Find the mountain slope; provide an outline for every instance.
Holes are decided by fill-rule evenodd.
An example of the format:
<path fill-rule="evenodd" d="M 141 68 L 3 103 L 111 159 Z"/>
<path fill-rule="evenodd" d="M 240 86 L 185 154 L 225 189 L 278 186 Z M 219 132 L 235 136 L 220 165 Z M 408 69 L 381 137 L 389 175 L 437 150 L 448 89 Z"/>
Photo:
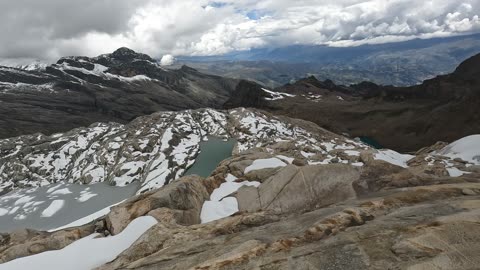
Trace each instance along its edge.
<path fill-rule="evenodd" d="M 293 95 L 275 99 L 263 97 L 266 93 L 261 86 L 249 87 L 250 91 L 261 93 L 256 95 L 249 93 L 249 97 L 254 97 L 263 101 L 238 102 L 241 98 L 237 96 L 227 101 L 225 106 L 229 108 L 240 106 L 253 106 L 281 114 L 314 122 L 325 128 L 338 133 L 346 133 L 353 137 L 368 137 L 375 140 L 382 146 L 400 151 L 413 151 L 440 141 L 452 141 L 468 135 L 480 133 L 480 81 L 479 77 L 480 55 L 476 55 L 462 63 L 453 73 L 436 77 L 417 86 L 407 87 L 382 86 L 366 82 L 346 87 L 337 85 L 330 81 L 319 82 L 314 76 L 274 89 L 280 93 L 287 93 Z M 237 93 L 242 93 L 241 89 L 237 89 Z"/>
<path fill-rule="evenodd" d="M 263 111 L 240 108 L 228 111 L 205 109 L 174 112 L 161 112 L 141 117 L 126 125 L 102 123 L 50 136 L 29 135 L 0 140 L 0 174 L 4 190 L 15 189 L 0 198 L 0 269 L 25 269 L 33 265 L 47 269 L 171 269 L 305 269 L 315 268 L 351 269 L 426 268 L 432 264 L 438 269 L 475 269 L 478 259 L 480 192 L 480 136 L 471 136 L 448 145 L 439 143 L 410 156 L 386 149 L 377 150 L 365 144 L 328 131 L 310 122 L 272 115 Z M 200 142 L 210 136 L 235 139 L 236 143 L 231 156 L 220 162 L 207 178 L 192 175 L 184 176 L 186 170 L 200 159 Z M 98 180 L 121 186 L 133 181 L 137 192 L 107 207 L 95 208 L 91 202 L 101 197 L 111 197 L 116 187 L 98 192 Z M 66 212 L 75 213 L 86 206 L 93 207 L 61 227 L 58 221 Z M 283 93 L 268 93 L 276 100 L 295 98 Z M 49 231 L 39 231 L 25 228 L 33 225 Z M 75 196 L 75 203 L 64 202 L 69 195 Z M 43 221 L 42 227 L 35 220 Z"/>
<path fill-rule="evenodd" d="M 100 121 L 106 122 L 111 121 L 125 123 L 137 117 L 158 111 L 192 109 L 206 107 L 218 108 L 227 100 L 238 81 L 210 75 L 206 75 L 187 67 L 183 67 L 178 70 L 165 70 L 147 55 L 134 52 L 126 48 L 121 48 L 112 53 L 92 58 L 84 57 L 63 57 L 55 64 L 48 66 L 43 69 L 25 70 L 0 66 L 0 127 L 10 127 L 0 129 L 0 138 L 4 138 L 38 132 L 49 134 L 91 124 Z"/>

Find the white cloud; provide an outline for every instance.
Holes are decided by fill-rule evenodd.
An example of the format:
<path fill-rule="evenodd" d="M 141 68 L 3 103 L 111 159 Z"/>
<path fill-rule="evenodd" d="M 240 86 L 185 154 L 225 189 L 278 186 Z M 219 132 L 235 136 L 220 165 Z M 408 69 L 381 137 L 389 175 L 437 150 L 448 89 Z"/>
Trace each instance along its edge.
<path fill-rule="evenodd" d="M 52 60 L 64 55 L 80 54 L 92 56 L 112 51 L 118 47 L 125 46 L 158 57 L 166 54 L 179 55 L 211 55 L 258 47 L 297 44 L 327 44 L 333 46 L 342 46 L 399 41 L 417 38 L 439 37 L 480 32 L 480 0 L 432 0 L 426 1 L 406 0 L 227 0 L 214 2 L 206 0 L 87 0 L 83 1 L 65 0 L 23 0 L 19 1 L 1 1 L 0 6 L 0 58 L 40 58 Z"/>
<path fill-rule="evenodd" d="M 168 66 L 174 64 L 175 60 L 174 56 L 173 56 L 169 54 L 162 56 L 161 60 L 160 61 L 160 65 L 164 66 Z"/>

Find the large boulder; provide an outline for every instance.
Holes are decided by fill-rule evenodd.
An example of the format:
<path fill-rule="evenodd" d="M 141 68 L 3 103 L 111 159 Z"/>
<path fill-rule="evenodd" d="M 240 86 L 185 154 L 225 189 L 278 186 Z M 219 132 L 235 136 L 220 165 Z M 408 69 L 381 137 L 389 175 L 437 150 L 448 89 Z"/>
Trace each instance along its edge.
<path fill-rule="evenodd" d="M 123 203 L 113 207 L 110 212 L 106 217 L 106 221 L 107 229 L 114 235 L 120 233 L 133 219 L 147 214 L 157 218 L 165 217 L 169 222 L 173 222 L 183 225 L 190 225 L 200 223 L 200 214 L 204 201 L 209 199 L 209 194 L 203 182 L 205 180 L 198 176 L 186 176 L 175 181 L 157 190 L 146 193 L 132 198 Z"/>
<path fill-rule="evenodd" d="M 94 233 L 96 228 L 94 224 L 89 224 L 84 226 L 52 232 L 44 232 L 27 229 L 21 229 L 8 234 L 0 234 L 0 263 L 2 263 L 23 257 L 32 255 L 51 250 L 57 250 L 63 248 L 77 240 L 93 233 Z"/>
<path fill-rule="evenodd" d="M 299 167 L 293 165 L 289 165 L 270 177 L 257 188 L 253 187 L 244 187 L 240 188 L 236 195 L 238 202 L 240 211 L 254 212 L 262 210 L 269 210 L 282 213 L 311 209 L 328 205 L 343 201 L 347 199 L 357 197 L 353 188 L 352 183 L 360 178 L 359 170 L 349 165 L 337 164 L 331 165 L 315 165 Z"/>

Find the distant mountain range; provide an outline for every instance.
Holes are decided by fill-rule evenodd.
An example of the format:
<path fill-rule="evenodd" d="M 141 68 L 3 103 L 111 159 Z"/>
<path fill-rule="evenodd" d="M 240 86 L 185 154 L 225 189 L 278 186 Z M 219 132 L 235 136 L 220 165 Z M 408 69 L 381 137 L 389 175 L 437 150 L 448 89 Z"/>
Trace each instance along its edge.
<path fill-rule="evenodd" d="M 206 74 L 187 66 L 182 66 L 177 69 L 165 69 L 149 56 L 123 47 L 112 53 L 91 58 L 80 56 L 62 58 L 55 64 L 47 66 L 35 65 L 25 69 L 0 67 L 0 128 L 0 139 L 39 132 L 47 135 L 89 125 L 96 122 L 109 122 L 126 123 L 137 117 L 160 111 L 175 111 L 188 109 L 253 107 L 292 117 L 308 120 L 334 132 L 374 140 L 378 145 L 401 151 L 413 151 L 440 141 L 452 141 L 462 137 L 480 132 L 478 108 L 480 101 L 480 83 L 479 79 L 480 54 L 464 62 L 452 74 L 440 76 L 416 86 L 406 87 L 383 86 L 370 82 L 363 82 L 347 86 L 313 76 L 309 76 L 274 89 L 262 90 L 267 87 L 248 81 Z"/>
<path fill-rule="evenodd" d="M 297 45 L 273 49 L 253 49 L 249 51 L 237 52 L 219 56 L 195 57 L 179 57 L 178 65 L 186 64 L 202 71 L 229 77 L 253 80 L 269 87 L 274 87 L 312 75 L 322 80 L 331 79 L 336 83 L 348 85 L 365 81 L 369 81 L 384 85 L 408 86 L 418 84 L 437 75 L 450 73 L 464 60 L 480 52 L 480 34 L 474 35 L 431 39 L 423 40 L 419 39 L 403 42 L 373 45 L 364 45 L 356 47 L 337 47 L 301 45 Z"/>

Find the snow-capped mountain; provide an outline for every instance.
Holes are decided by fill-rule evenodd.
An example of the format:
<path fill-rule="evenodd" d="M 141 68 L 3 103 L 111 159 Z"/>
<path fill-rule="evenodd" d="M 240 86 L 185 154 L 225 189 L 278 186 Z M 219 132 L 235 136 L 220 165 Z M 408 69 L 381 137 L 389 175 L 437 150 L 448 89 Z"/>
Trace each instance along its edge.
<path fill-rule="evenodd" d="M 16 66 L 15 68 L 24 70 L 29 71 L 44 71 L 48 65 L 48 64 L 42 62 L 36 61 L 29 64 L 21 65 Z"/>
<path fill-rule="evenodd" d="M 91 58 L 78 56 L 61 58 L 54 64 L 42 68 L 26 67 L 20 68 L 0 67 L 0 125 L 15 127 L 0 130 L 0 138 L 10 137 L 38 132 L 49 134 L 91 124 L 98 121 L 106 122 L 111 121 L 126 123 L 139 116 L 161 111 L 192 109 L 207 107 L 220 108 L 236 87 L 237 80 L 202 74 L 191 68 L 183 67 L 177 70 L 165 70 L 154 60 L 147 55 L 135 52 L 126 48 L 121 48 L 112 53 Z"/>

